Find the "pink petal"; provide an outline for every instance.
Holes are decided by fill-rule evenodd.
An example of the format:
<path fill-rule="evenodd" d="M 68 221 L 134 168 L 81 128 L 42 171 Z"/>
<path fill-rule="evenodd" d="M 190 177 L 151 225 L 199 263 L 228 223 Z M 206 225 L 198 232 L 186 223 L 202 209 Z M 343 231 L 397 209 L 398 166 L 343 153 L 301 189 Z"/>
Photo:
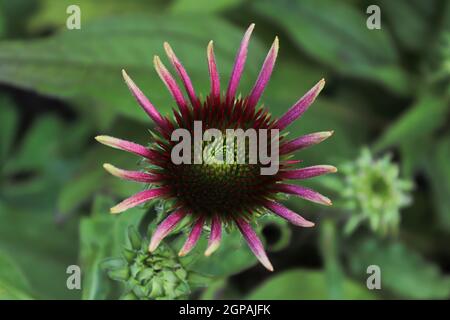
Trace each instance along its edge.
<path fill-rule="evenodd" d="M 163 196 L 167 194 L 168 189 L 163 187 L 161 188 L 146 190 L 142 191 L 126 199 L 110 209 L 110 212 L 114 214 L 123 212 L 138 205 L 148 201 L 155 198 Z"/>
<path fill-rule="evenodd" d="M 303 114 L 313 102 L 323 88 L 326 80 L 322 79 L 311 89 L 290 108 L 276 123 L 276 127 L 281 130 L 285 129 L 289 125 Z"/>
<path fill-rule="evenodd" d="M 135 171 L 124 170 L 107 163 L 106 162 L 103 166 L 108 172 L 115 176 L 123 179 L 135 181 L 140 182 L 149 183 L 154 182 L 159 180 L 157 176 L 143 172 Z"/>
<path fill-rule="evenodd" d="M 236 57 L 233 69 L 231 74 L 226 96 L 226 100 L 230 101 L 234 99 L 244 67 L 247 56 L 248 46 L 251 35 L 255 25 L 251 24 L 245 33 L 240 45 L 240 47 Z"/>
<path fill-rule="evenodd" d="M 220 244 L 222 233 L 222 224 L 220 218 L 216 215 L 212 218 L 211 225 L 210 237 L 208 241 L 208 246 L 205 252 L 205 256 L 209 256 L 218 249 L 218 248 Z"/>
<path fill-rule="evenodd" d="M 181 220 L 185 217 L 186 213 L 180 209 L 178 209 L 172 213 L 163 221 L 159 225 L 152 236 L 149 246 L 149 251 L 152 252 L 158 247 L 160 243 L 177 225 Z"/>
<path fill-rule="evenodd" d="M 273 201 L 267 200 L 264 202 L 264 206 L 271 211 L 281 217 L 287 220 L 293 224 L 298 226 L 307 227 L 313 227 L 314 223 L 305 219 L 296 213 L 278 203 L 277 203 Z"/>
<path fill-rule="evenodd" d="M 326 174 L 331 173 L 337 172 L 337 168 L 333 166 L 327 165 L 315 165 L 317 166 L 312 166 L 299 169 L 285 171 L 279 172 L 279 176 L 284 179 L 305 179 Z"/>
<path fill-rule="evenodd" d="M 99 142 L 103 144 L 111 147 L 117 149 L 129 152 L 146 158 L 151 159 L 157 156 L 155 152 L 141 145 L 129 141 L 116 138 L 109 136 L 101 135 L 94 138 Z"/>
<path fill-rule="evenodd" d="M 268 53 L 262 67 L 256 82 L 250 94 L 249 95 L 247 104 L 250 108 L 254 108 L 258 102 L 271 76 L 276 59 L 278 54 L 279 44 L 278 37 L 276 37 L 273 43 L 271 48 Z"/>
<path fill-rule="evenodd" d="M 200 238 L 204 223 L 204 219 L 205 218 L 202 217 L 198 218 L 191 231 L 187 239 L 179 253 L 179 256 L 183 256 L 189 253 L 194 247 Z"/>
<path fill-rule="evenodd" d="M 287 154 L 319 143 L 323 141 L 332 135 L 334 131 L 327 131 L 323 132 L 319 132 L 306 135 L 300 137 L 282 144 L 279 151 L 279 154 Z"/>
<path fill-rule="evenodd" d="M 220 81 L 214 54 L 213 45 L 213 41 L 210 41 L 207 48 L 207 55 L 209 72 L 210 76 L 211 86 L 211 95 L 215 98 L 219 98 L 220 96 Z"/>
<path fill-rule="evenodd" d="M 165 51 L 177 73 L 182 80 L 184 86 L 186 90 L 192 105 L 196 106 L 200 106 L 200 103 L 197 97 L 192 83 L 185 69 L 175 54 L 170 46 L 166 41 L 164 44 Z"/>
<path fill-rule="evenodd" d="M 272 265 L 268 258 L 263 246 L 260 240 L 248 222 L 238 217 L 235 221 L 239 229 L 251 250 L 266 269 L 270 271 L 274 270 Z"/>
<path fill-rule="evenodd" d="M 332 205 L 332 203 L 330 199 L 313 190 L 308 188 L 295 185 L 285 184 L 277 184 L 277 190 L 284 193 L 296 195 L 304 199 L 317 203 L 327 205 Z"/>
<path fill-rule="evenodd" d="M 152 104 L 145 96 L 139 88 L 128 75 L 123 69 L 122 74 L 125 81 L 129 89 L 135 98 L 144 110 L 158 126 L 162 128 L 166 128 L 166 124 L 164 120 L 160 114 Z"/>
<path fill-rule="evenodd" d="M 183 114 L 188 114 L 188 110 L 187 103 L 181 91 L 176 82 L 167 69 L 163 64 L 158 56 L 154 56 L 154 66 L 158 74 L 168 89 L 172 96 L 175 100 L 180 109 Z"/>

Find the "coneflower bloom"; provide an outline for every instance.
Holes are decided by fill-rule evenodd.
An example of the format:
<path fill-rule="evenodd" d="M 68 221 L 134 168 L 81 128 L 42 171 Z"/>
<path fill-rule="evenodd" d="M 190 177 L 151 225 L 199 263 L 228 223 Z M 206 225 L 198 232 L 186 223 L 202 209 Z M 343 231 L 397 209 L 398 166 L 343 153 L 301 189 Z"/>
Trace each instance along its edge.
<path fill-rule="evenodd" d="M 254 254 L 268 270 L 273 270 L 262 243 L 250 224 L 260 215 L 271 212 L 298 226 L 311 227 L 315 225 L 279 203 L 280 194 L 291 194 L 319 204 L 331 205 L 331 201 L 317 192 L 304 187 L 283 182 L 287 180 L 305 179 L 337 171 L 333 166 L 321 165 L 299 168 L 292 167 L 300 161 L 288 160 L 292 153 L 320 142 L 332 135 L 332 131 L 312 133 L 289 141 L 284 133 L 279 140 L 279 171 L 273 175 L 260 175 L 261 164 L 212 163 L 194 164 L 174 164 L 171 159 L 171 152 L 176 143 L 170 139 L 175 129 L 183 128 L 192 133 L 195 121 L 201 121 L 204 129 L 217 128 L 223 132 L 227 129 L 273 129 L 284 130 L 304 113 L 313 102 L 325 84 L 323 78 L 302 97 L 279 119 L 274 119 L 265 108 L 257 106 L 272 73 L 279 47 L 277 37 L 273 42 L 254 85 L 247 97 L 241 98 L 236 96 L 240 79 L 244 69 L 250 37 L 254 27 L 253 23 L 247 30 L 241 42 L 226 91 L 222 93 L 218 70 L 215 59 L 212 40 L 207 47 L 207 60 L 211 85 L 211 91 L 204 101 L 199 98 L 185 69 L 167 42 L 164 46 L 167 55 L 187 93 L 187 99 L 171 74 L 158 57 L 154 57 L 154 64 L 158 74 L 167 87 L 178 107 L 172 119 L 161 115 L 124 70 L 123 76 L 127 85 L 139 104 L 155 123 L 152 140 L 148 147 L 124 140 L 107 136 L 95 137 L 98 141 L 108 146 L 130 152 L 146 159 L 147 165 L 143 171 L 130 171 L 117 168 L 109 164 L 104 165 L 105 169 L 117 177 L 149 184 L 149 188 L 134 195 L 111 208 L 111 213 L 119 213 L 153 199 L 164 199 L 173 203 L 173 210 L 160 224 L 154 233 L 149 245 L 149 251 L 154 251 L 162 240 L 187 216 L 192 219 L 191 230 L 178 255 L 185 255 L 197 244 L 205 225 L 209 226 L 209 238 L 205 255 L 211 255 L 219 246 L 224 225 L 236 225 Z"/>

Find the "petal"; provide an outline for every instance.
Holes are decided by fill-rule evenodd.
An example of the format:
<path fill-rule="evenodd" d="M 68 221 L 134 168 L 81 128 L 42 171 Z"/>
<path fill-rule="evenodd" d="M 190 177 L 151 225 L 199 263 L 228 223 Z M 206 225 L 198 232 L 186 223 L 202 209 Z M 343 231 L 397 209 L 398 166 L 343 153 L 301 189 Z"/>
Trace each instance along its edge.
<path fill-rule="evenodd" d="M 332 135 L 335 131 L 325 131 L 323 132 L 318 132 L 302 136 L 293 140 L 287 142 L 281 145 L 279 152 L 279 154 L 287 154 L 319 143 L 323 141 Z"/>
<path fill-rule="evenodd" d="M 219 75 L 217 70 L 217 66 L 215 60 L 213 45 L 213 41 L 210 41 L 208 45 L 207 50 L 208 67 L 210 76 L 211 86 L 211 95 L 216 98 L 220 97 L 220 82 Z"/>
<path fill-rule="evenodd" d="M 194 247 L 200 238 L 204 223 L 204 219 L 205 218 L 202 217 L 198 218 L 191 231 L 187 239 L 182 248 L 179 252 L 178 256 L 184 256 L 190 252 Z"/>
<path fill-rule="evenodd" d="M 179 209 L 169 215 L 165 220 L 160 223 L 151 238 L 148 250 L 152 253 L 158 247 L 160 243 L 177 225 L 185 216 L 187 214 L 183 210 Z"/>
<path fill-rule="evenodd" d="M 281 130 L 285 129 L 289 125 L 303 114 L 313 102 L 323 88 L 326 80 L 322 79 L 311 89 L 290 108 L 276 123 L 276 127 Z"/>
<path fill-rule="evenodd" d="M 276 59 L 278 54 L 279 44 L 278 37 L 276 37 L 272 45 L 272 46 L 267 55 L 260 72 L 255 84 L 250 94 L 249 95 L 247 104 L 250 108 L 254 108 L 258 102 L 271 76 Z"/>
<path fill-rule="evenodd" d="M 277 184 L 277 190 L 284 193 L 296 195 L 304 199 L 317 203 L 327 205 L 332 205 L 332 203 L 330 199 L 313 190 L 308 188 L 295 185 L 285 184 Z"/>
<path fill-rule="evenodd" d="M 114 214 L 120 213 L 152 199 L 163 196 L 167 194 L 168 189 L 163 187 L 161 188 L 146 190 L 142 191 L 126 199 L 110 209 L 110 212 Z"/>
<path fill-rule="evenodd" d="M 235 221 L 239 229 L 251 250 L 255 255 L 259 261 L 263 264 L 264 267 L 270 271 L 274 270 L 272 265 L 268 258 L 263 246 L 260 240 L 257 235 L 248 222 L 238 217 Z"/>
<path fill-rule="evenodd" d="M 125 140 L 109 136 L 101 135 L 94 138 L 99 142 L 103 144 L 111 147 L 117 149 L 129 152 L 149 159 L 155 158 L 156 154 L 155 152 L 141 145 Z"/>
<path fill-rule="evenodd" d="M 319 165 L 315 166 L 312 166 L 299 169 L 285 171 L 279 172 L 279 176 L 284 179 L 305 179 L 330 173 L 334 173 L 337 172 L 337 168 L 333 166 L 327 165 Z"/>
<path fill-rule="evenodd" d="M 140 105 L 144 110 L 158 126 L 162 128 L 166 128 L 166 124 L 164 120 L 161 115 L 147 98 L 133 81 L 123 69 L 122 74 L 125 81 L 129 89 L 133 95 Z"/>
<path fill-rule="evenodd" d="M 166 86 L 179 107 L 183 114 L 188 114 L 187 103 L 181 91 L 176 82 L 162 62 L 158 56 L 154 56 L 154 66 L 159 76 Z"/>
<path fill-rule="evenodd" d="M 210 236 L 208 242 L 208 246 L 205 252 L 205 256 L 209 256 L 218 249 L 221 240 L 222 234 L 222 224 L 220 219 L 217 215 L 212 218 Z"/>
<path fill-rule="evenodd" d="M 170 46 L 166 41 L 164 44 L 165 51 L 177 73 L 181 79 L 188 95 L 192 105 L 199 106 L 200 106 L 200 103 L 197 96 L 196 95 L 193 85 L 185 69 L 175 54 Z"/>
<path fill-rule="evenodd" d="M 264 206 L 271 211 L 281 217 L 287 220 L 293 224 L 298 226 L 307 227 L 313 227 L 314 223 L 305 219 L 296 213 L 278 203 L 273 201 L 268 200 L 264 202 Z"/>
<path fill-rule="evenodd" d="M 234 99 L 244 67 L 247 56 L 248 46 L 251 35 L 255 25 L 251 24 L 245 33 L 240 45 L 240 47 L 236 57 L 233 69 L 231 74 L 226 96 L 227 100 L 230 101 Z"/>
<path fill-rule="evenodd" d="M 154 182 L 159 180 L 157 176 L 143 172 L 138 171 L 134 171 L 124 170 L 107 163 L 106 162 L 103 166 L 105 170 L 115 176 L 123 179 L 135 181 L 140 182 L 149 183 Z"/>

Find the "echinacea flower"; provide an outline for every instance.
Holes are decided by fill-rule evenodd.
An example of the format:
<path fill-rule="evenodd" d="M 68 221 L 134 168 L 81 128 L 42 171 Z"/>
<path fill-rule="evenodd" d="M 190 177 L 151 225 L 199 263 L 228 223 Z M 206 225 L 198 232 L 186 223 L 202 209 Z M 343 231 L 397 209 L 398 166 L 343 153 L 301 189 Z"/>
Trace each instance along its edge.
<path fill-rule="evenodd" d="M 280 119 L 274 119 L 265 108 L 257 106 L 272 73 L 279 47 L 278 38 L 272 44 L 251 92 L 244 99 L 236 96 L 240 79 L 244 69 L 250 37 L 254 27 L 253 23 L 245 33 L 236 57 L 227 89 L 222 93 L 218 69 L 216 63 L 212 40 L 207 47 L 207 60 L 212 90 L 203 102 L 199 99 L 186 70 L 167 42 L 164 47 L 171 64 L 183 83 L 188 99 L 183 94 L 172 75 L 157 56 L 153 60 L 157 72 L 177 104 L 179 110 L 173 110 L 174 118 L 170 119 L 161 115 L 124 70 L 124 80 L 137 101 L 155 123 L 151 145 L 147 147 L 128 141 L 106 136 L 95 137 L 98 141 L 108 146 L 130 152 L 144 158 L 148 164 L 143 171 L 130 171 L 117 168 L 109 164 L 104 165 L 105 169 L 117 177 L 150 184 L 150 188 L 134 195 L 111 208 L 111 213 L 119 213 L 153 199 L 164 199 L 173 203 L 173 211 L 163 220 L 154 233 L 149 245 L 149 251 L 154 251 L 162 240 L 186 217 L 191 217 L 192 229 L 178 255 L 185 255 L 193 249 L 200 237 L 205 225 L 210 227 L 208 244 L 205 255 L 210 256 L 220 245 L 223 225 L 237 226 L 253 253 L 268 270 L 273 270 L 262 243 L 250 224 L 260 215 L 271 212 L 298 226 L 311 227 L 315 225 L 279 203 L 280 194 L 291 194 L 319 204 L 331 205 L 331 200 L 309 188 L 283 182 L 289 180 L 306 179 L 336 171 L 335 167 L 327 165 L 293 168 L 299 161 L 288 159 L 292 153 L 321 142 L 332 135 L 332 131 L 312 133 L 289 141 L 284 133 L 279 140 L 279 171 L 271 176 L 260 174 L 261 163 L 228 163 L 174 164 L 170 154 L 176 143 L 171 138 L 173 131 L 182 128 L 192 133 L 195 121 L 201 121 L 203 128 L 216 128 L 223 132 L 227 129 L 268 129 L 284 130 L 305 112 L 323 88 L 325 81 L 321 80 L 292 106 Z M 223 141 L 218 144 L 224 148 Z M 238 150 L 232 149 L 237 156 Z"/>

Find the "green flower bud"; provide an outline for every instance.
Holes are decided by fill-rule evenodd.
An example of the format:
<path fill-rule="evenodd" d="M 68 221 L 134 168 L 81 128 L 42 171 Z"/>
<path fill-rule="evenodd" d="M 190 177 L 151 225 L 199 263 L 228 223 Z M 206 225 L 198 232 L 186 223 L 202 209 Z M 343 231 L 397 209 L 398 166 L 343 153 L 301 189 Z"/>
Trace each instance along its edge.
<path fill-rule="evenodd" d="M 188 278 L 189 279 L 191 272 L 186 269 L 172 249 L 162 243 L 158 249 L 151 253 L 147 250 L 148 242 L 140 236 L 137 230 L 131 227 L 128 231 L 128 237 L 131 248 L 125 248 L 122 253 L 123 259 L 108 259 L 103 265 L 111 279 L 125 283 L 125 291 L 120 299 L 134 300 L 138 299 L 142 300 L 155 299 L 180 299 L 187 298 L 191 291 Z"/>
<path fill-rule="evenodd" d="M 413 186 L 412 182 L 408 180 L 400 179 L 398 166 L 392 162 L 390 155 L 386 155 L 379 159 L 374 159 L 368 149 L 364 149 L 359 158 L 355 161 L 341 166 L 341 171 L 344 175 L 345 182 L 344 187 L 340 191 L 341 195 L 344 200 L 344 208 L 352 214 L 346 225 L 345 231 L 348 234 L 355 230 L 361 223 L 367 221 L 371 229 L 384 235 L 389 232 L 396 232 L 400 221 L 400 209 L 410 204 L 411 200 L 410 192 Z"/>

